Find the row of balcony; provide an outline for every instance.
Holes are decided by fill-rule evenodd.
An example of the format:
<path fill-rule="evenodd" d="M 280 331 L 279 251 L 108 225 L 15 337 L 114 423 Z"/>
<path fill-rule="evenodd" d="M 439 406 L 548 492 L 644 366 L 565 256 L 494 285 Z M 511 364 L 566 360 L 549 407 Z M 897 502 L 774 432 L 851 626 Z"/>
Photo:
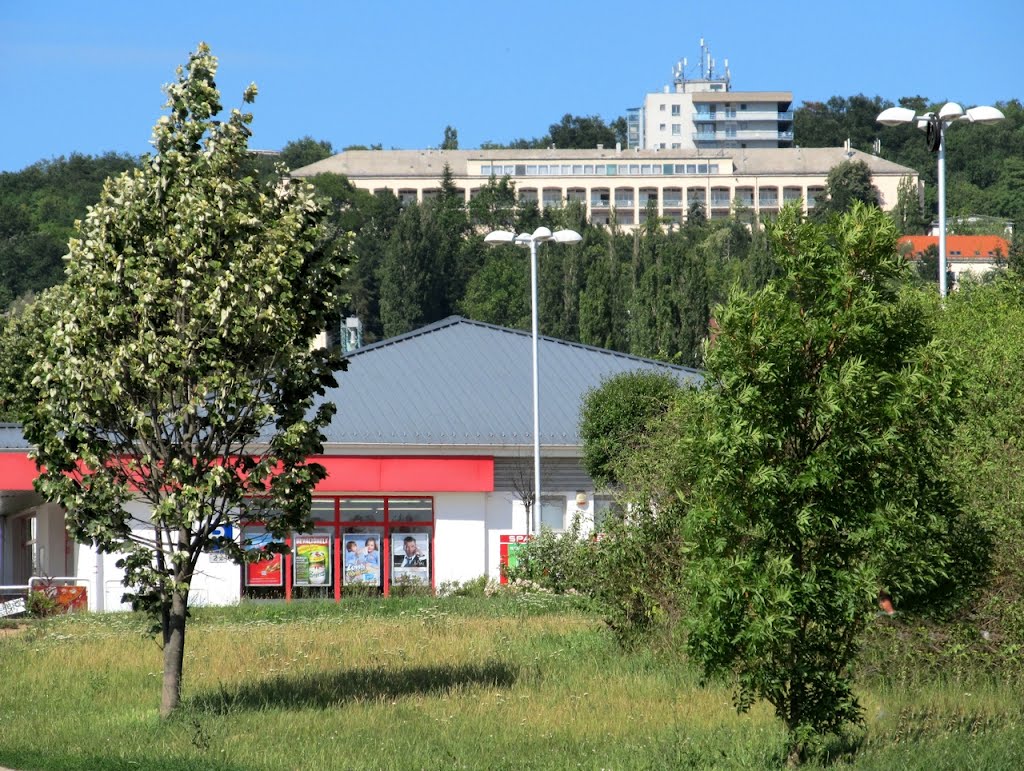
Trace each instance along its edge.
<path fill-rule="evenodd" d="M 753 209 L 755 201 L 755 192 L 750 189 L 712 189 L 709 196 L 707 190 L 702 188 L 668 189 L 661 191 L 661 208 L 666 211 L 684 209 L 695 203 L 713 209 L 728 209 L 735 205 Z M 613 206 L 617 209 L 645 209 L 651 203 L 657 205 L 659 201 L 659 191 L 651 189 L 636 191 L 632 189 L 615 190 L 613 195 L 599 189 L 590 191 L 589 206 L 591 210 L 608 210 Z M 560 208 L 568 203 L 575 202 L 587 204 L 587 192 L 582 189 L 572 189 L 564 192 L 546 188 L 539 200 L 536 190 L 520 190 L 518 198 L 519 205 L 540 205 L 544 208 Z M 816 197 L 821 194 L 822 188 L 814 187 L 804 190 L 798 187 L 786 187 L 781 190 L 781 199 L 784 204 L 804 198 L 809 208 L 814 208 Z M 780 190 L 776 188 L 765 188 L 756 191 L 757 208 L 762 209 L 779 208 Z M 418 194 L 413 190 L 401 190 L 398 194 L 403 205 L 415 202 Z M 428 200 L 438 195 L 436 190 L 423 190 L 423 199 Z M 473 190 L 470 198 L 478 191 Z"/>
<path fill-rule="evenodd" d="M 706 121 L 711 122 L 741 120 L 749 120 L 753 121 L 766 120 L 785 122 L 792 122 L 795 114 L 791 111 L 755 110 L 742 110 L 729 109 L 715 111 L 697 110 L 695 114 L 695 121 Z"/>
<path fill-rule="evenodd" d="M 724 131 L 712 132 L 699 131 L 693 133 L 692 137 L 694 141 L 792 141 L 794 136 L 793 131 L 757 130 L 728 130 Z"/>
<path fill-rule="evenodd" d="M 734 205 L 754 209 L 754 196 L 738 194 L 733 197 L 727 194 L 712 193 L 710 200 L 710 208 L 730 208 Z M 700 193 L 691 195 L 687 202 L 682 198 L 665 198 L 662 205 L 664 209 L 681 209 L 697 203 L 703 206 L 708 206 L 707 196 Z M 759 209 L 779 208 L 779 196 L 766 194 L 759 195 L 757 203 Z M 611 208 L 612 203 L 608 198 L 591 198 L 590 208 L 595 210 Z M 631 198 L 616 198 L 613 205 L 618 209 L 633 209 L 636 201 Z M 786 204 L 803 198 L 800 193 L 787 191 L 782 199 Z M 814 208 L 817 191 L 809 191 L 806 198 L 809 207 Z M 643 209 L 649 203 L 657 204 L 656 197 L 640 202 Z M 552 205 L 545 201 L 545 207 Z"/>

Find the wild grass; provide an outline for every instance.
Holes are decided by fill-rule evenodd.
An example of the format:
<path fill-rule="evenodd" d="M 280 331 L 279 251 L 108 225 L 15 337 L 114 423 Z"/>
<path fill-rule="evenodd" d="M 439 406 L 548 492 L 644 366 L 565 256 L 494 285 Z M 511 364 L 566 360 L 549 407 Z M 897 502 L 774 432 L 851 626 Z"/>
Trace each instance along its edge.
<path fill-rule="evenodd" d="M 621 651 L 597 619 L 553 597 L 409 599 L 341 603 L 246 604 L 236 608 L 197 610 L 188 630 L 183 709 L 169 722 L 157 718 L 162 659 L 144 618 L 131 615 L 79 615 L 48 620 L 0 641 L 0 764 L 20 769 L 58 769 L 663 768 L 773 768 L 783 761 L 785 736 L 767 707 L 738 717 L 725 685 L 703 685 L 685 662 L 646 651 Z M 1024 722 L 1019 691 L 992 678 L 971 681 L 966 676 L 941 682 L 893 683 L 877 676 L 860 686 L 867 717 L 866 730 L 834 745 L 819 761 L 868 768 L 1013 768 L 1024 754 Z"/>

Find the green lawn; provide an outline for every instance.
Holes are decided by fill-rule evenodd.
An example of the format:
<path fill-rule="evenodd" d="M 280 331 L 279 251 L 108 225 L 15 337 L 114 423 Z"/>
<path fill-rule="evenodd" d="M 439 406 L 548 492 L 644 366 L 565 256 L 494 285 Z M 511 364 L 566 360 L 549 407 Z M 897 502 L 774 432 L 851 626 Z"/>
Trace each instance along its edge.
<path fill-rule="evenodd" d="M 784 734 L 768 708 L 759 705 L 750 715 L 736 716 L 727 687 L 702 685 L 685 664 L 652 654 L 620 651 L 599 620 L 551 597 L 478 600 L 465 598 L 259 605 L 197 611 L 188 630 L 183 711 L 166 724 L 157 718 L 161 656 L 143 618 L 127 614 L 84 615 L 47 620 L 13 636 L 0 637 L 0 764 L 20 769 L 98 769 L 601 768 L 772 768 L 784 757 Z M 965 676 L 916 686 L 874 680 L 859 687 L 867 718 L 866 734 L 855 754 L 838 757 L 836 764 L 878 769 L 1017 768 L 1024 757 L 1023 699 L 1017 687 Z"/>

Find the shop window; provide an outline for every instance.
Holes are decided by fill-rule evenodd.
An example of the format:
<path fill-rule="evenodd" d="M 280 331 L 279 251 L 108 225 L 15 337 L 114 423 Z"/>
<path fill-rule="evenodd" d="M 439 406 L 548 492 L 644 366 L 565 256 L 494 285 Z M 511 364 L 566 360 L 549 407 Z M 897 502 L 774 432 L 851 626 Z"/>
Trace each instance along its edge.
<path fill-rule="evenodd" d="M 369 498 L 365 499 L 351 498 L 341 498 L 340 503 L 340 517 L 342 521 L 351 522 L 384 522 L 384 498 Z"/>
<path fill-rule="evenodd" d="M 561 531 L 565 529 L 566 499 L 564 496 L 543 496 L 541 502 L 540 515 L 540 523 L 542 527 L 547 527 L 556 531 Z"/>
<path fill-rule="evenodd" d="M 342 595 L 372 595 L 379 594 L 382 587 L 383 567 L 384 533 L 383 529 L 353 527 L 349 525 L 342 533 L 340 543 L 343 550 L 342 559 Z"/>
<path fill-rule="evenodd" d="M 392 594 L 415 593 L 430 589 L 432 585 L 432 577 L 431 528 L 410 527 L 392 531 L 390 537 L 389 557 L 390 561 L 390 582 Z"/>
<path fill-rule="evenodd" d="M 270 544 L 284 542 L 276 539 L 261 526 L 243 527 L 241 533 L 241 546 L 247 553 L 247 562 L 242 568 L 244 593 L 246 597 L 262 599 L 282 598 L 284 594 L 285 578 L 284 573 L 285 563 L 283 554 L 266 551 Z"/>
<path fill-rule="evenodd" d="M 390 522 L 431 523 L 433 518 L 432 500 L 428 498 L 422 499 L 390 499 L 388 509 L 388 518 Z"/>
<path fill-rule="evenodd" d="M 299 598 L 320 598 L 325 599 L 333 596 L 333 587 L 336 577 L 334 573 L 333 529 L 318 528 L 312 533 L 292 535 L 292 596 Z"/>
<path fill-rule="evenodd" d="M 266 551 L 265 555 L 253 554 L 241 570 L 242 593 L 247 599 L 306 598 L 340 598 L 344 596 L 433 591 L 434 578 L 433 559 L 434 505 L 430 497 L 352 497 L 330 496 L 313 498 L 311 510 L 315 530 L 308 533 L 293 533 L 285 542 L 277 541 L 260 522 L 248 522 L 242 529 L 242 546 L 248 552 Z M 278 542 L 286 554 L 275 554 L 266 550 L 268 545 Z"/>

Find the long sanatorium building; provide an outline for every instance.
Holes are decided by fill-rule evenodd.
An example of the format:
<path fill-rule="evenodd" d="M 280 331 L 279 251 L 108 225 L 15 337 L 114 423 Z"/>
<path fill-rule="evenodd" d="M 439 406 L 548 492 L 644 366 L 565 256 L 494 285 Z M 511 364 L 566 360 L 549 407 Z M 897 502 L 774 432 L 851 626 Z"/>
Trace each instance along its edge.
<path fill-rule="evenodd" d="M 700 204 L 709 217 L 774 215 L 784 204 L 797 200 L 810 212 L 824 192 L 828 171 L 845 160 L 864 161 L 870 170 L 884 209 L 894 208 L 900 181 L 908 177 L 916 187 L 920 184 L 915 170 L 860 151 L 841 148 L 741 148 L 706 150 L 627 150 L 599 147 L 592 150 L 348 150 L 291 172 L 294 177 L 310 177 L 324 173 L 344 174 L 355 186 L 373 192 L 391 191 L 405 203 L 423 201 L 437 195 L 446 165 L 468 203 L 493 178 L 507 177 L 514 183 L 518 200 L 545 209 L 563 207 L 568 201 L 582 202 L 592 223 L 631 226 L 644 223 L 650 211 L 673 222 L 683 222 L 691 205 Z"/>

